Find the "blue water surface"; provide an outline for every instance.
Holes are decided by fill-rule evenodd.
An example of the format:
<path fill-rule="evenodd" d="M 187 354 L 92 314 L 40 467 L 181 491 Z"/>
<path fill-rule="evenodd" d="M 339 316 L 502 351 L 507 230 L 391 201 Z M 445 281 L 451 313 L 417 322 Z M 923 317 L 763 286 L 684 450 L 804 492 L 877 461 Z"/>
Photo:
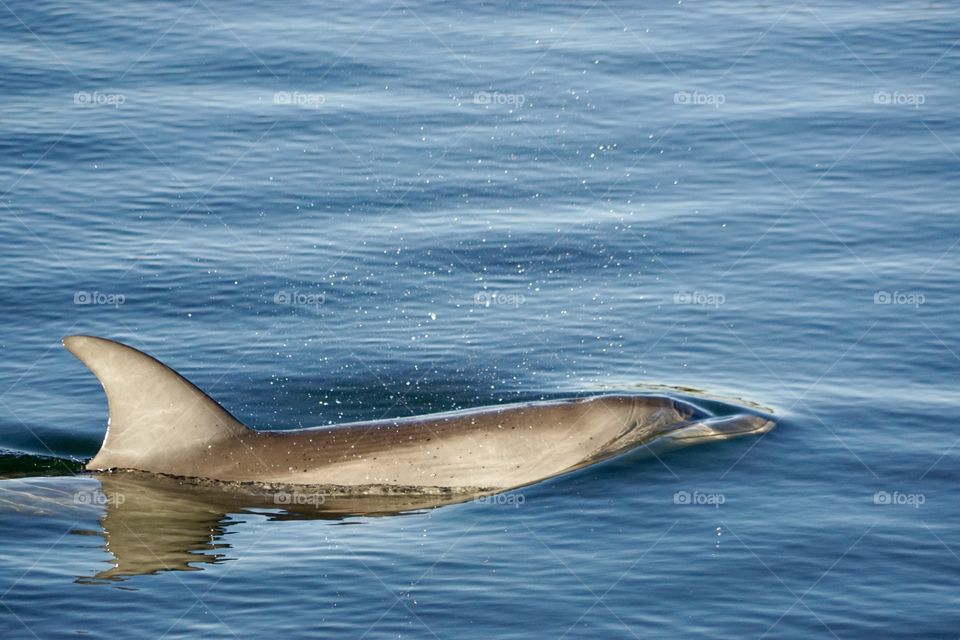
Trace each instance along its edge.
<path fill-rule="evenodd" d="M 148 0 L 120 3 L 1 0 L 0 22 L 0 451 L 0 609 L 5 637 L 403 637 L 476 638 L 957 637 L 960 601 L 959 422 L 960 198 L 960 6 L 951 2 L 637 3 L 615 0 L 534 3 L 356 2 L 349 4 Z M 245 510 L 190 494 L 149 494 L 139 519 L 112 521 L 93 477 L 72 475 L 103 438 L 107 406 L 96 379 L 58 343 L 75 332 L 111 337 L 155 354 L 256 428 L 291 428 L 591 393 L 649 390 L 771 410 L 781 422 L 770 434 L 653 455 L 632 455 L 489 500 L 393 515 L 320 520 L 273 509 Z M 120 579 L 97 579 L 130 549 L 147 563 Z M 166 554 L 188 554 L 173 571 L 153 571 Z"/>

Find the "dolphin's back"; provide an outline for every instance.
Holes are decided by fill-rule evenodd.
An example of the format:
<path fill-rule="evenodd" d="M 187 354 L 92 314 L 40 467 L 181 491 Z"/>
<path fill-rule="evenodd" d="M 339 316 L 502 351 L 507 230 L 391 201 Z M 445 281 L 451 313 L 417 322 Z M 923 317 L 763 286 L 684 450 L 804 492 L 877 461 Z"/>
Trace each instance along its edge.
<path fill-rule="evenodd" d="M 276 433 L 260 432 L 255 438 L 285 446 L 256 447 L 266 453 L 271 476 L 278 481 L 290 483 L 451 488 L 469 490 L 513 487 L 538 481 L 621 452 L 634 435 L 640 441 L 639 432 L 652 432 L 658 425 L 682 423 L 694 413 L 685 405 L 663 397 L 600 396 L 588 398 L 511 405 L 405 419 L 355 423 L 328 428 Z"/>

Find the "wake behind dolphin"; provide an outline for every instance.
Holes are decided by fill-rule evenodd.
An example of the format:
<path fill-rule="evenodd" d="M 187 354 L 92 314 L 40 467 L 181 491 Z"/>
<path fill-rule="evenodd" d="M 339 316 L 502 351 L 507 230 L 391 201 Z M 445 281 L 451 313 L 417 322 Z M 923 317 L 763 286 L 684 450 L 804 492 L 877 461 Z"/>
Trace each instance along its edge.
<path fill-rule="evenodd" d="M 420 416 L 287 431 L 256 431 L 244 425 L 211 398 L 165 364 L 133 348 L 110 340 L 88 336 L 69 336 L 62 343 L 97 376 L 107 395 L 109 410 L 107 433 L 98 454 L 85 466 L 89 470 L 130 469 L 177 476 L 284 485 L 321 485 L 355 493 L 411 492 L 416 493 L 501 491 L 529 484 L 604 460 L 639 446 L 666 439 L 683 445 L 769 431 L 776 423 L 766 416 L 747 414 L 717 417 L 690 403 L 664 396 L 640 395 L 612 395 L 498 406 Z"/>

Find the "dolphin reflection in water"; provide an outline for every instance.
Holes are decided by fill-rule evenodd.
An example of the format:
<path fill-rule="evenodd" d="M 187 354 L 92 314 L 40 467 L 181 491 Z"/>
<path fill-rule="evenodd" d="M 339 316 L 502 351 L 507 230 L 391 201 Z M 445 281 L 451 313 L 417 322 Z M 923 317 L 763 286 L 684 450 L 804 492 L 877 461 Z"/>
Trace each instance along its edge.
<path fill-rule="evenodd" d="M 90 577 L 91 581 L 120 580 L 133 576 L 174 570 L 191 571 L 227 560 L 230 547 L 223 539 L 226 529 L 244 515 L 265 515 L 271 521 L 304 520 L 339 520 L 354 515 L 377 516 L 404 514 L 471 499 L 472 495 L 450 494 L 446 496 L 414 494 L 410 495 L 330 495 L 301 486 L 287 491 L 279 490 L 263 491 L 257 487 L 184 479 L 137 472 L 95 473 L 102 487 L 91 501 L 102 503 L 105 508 L 100 519 L 106 549 L 116 560 L 112 567 Z"/>
<path fill-rule="evenodd" d="M 243 523 L 246 516 L 265 518 L 270 521 L 315 520 L 339 521 L 349 516 L 390 516 L 416 513 L 439 506 L 467 501 L 477 496 L 461 493 L 442 495 L 405 494 L 329 495 L 312 487 L 300 486 L 283 489 L 167 476 L 134 471 L 92 473 L 72 476 L 0 479 L 0 516 L 7 512 L 54 518 L 73 526 L 69 532 L 78 536 L 103 537 L 102 548 L 112 556 L 109 568 L 77 577 L 79 583 L 98 583 L 169 571 L 194 571 L 228 560 L 230 547 L 224 537 L 229 527 Z M 99 527 L 91 528 L 77 525 L 97 517 Z"/>

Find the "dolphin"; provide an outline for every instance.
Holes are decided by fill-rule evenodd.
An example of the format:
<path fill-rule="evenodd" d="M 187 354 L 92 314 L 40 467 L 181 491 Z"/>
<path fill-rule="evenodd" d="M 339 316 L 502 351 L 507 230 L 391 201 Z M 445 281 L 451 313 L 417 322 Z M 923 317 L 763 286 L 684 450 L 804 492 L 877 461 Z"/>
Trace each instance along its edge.
<path fill-rule="evenodd" d="M 474 493 L 502 491 L 524 486 L 604 460 L 641 445 L 664 441 L 680 445 L 768 432 L 776 423 L 769 416 L 746 413 L 718 417 L 691 403 L 660 395 L 609 395 L 505 405 L 418 416 L 282 431 L 252 430 L 180 374 L 148 355 L 122 343 L 99 337 L 76 335 L 63 338 L 63 345 L 95 374 L 107 395 L 109 413 L 106 434 L 99 451 L 85 466 L 90 471 L 128 470 L 228 482 L 324 486 L 345 493 Z"/>

